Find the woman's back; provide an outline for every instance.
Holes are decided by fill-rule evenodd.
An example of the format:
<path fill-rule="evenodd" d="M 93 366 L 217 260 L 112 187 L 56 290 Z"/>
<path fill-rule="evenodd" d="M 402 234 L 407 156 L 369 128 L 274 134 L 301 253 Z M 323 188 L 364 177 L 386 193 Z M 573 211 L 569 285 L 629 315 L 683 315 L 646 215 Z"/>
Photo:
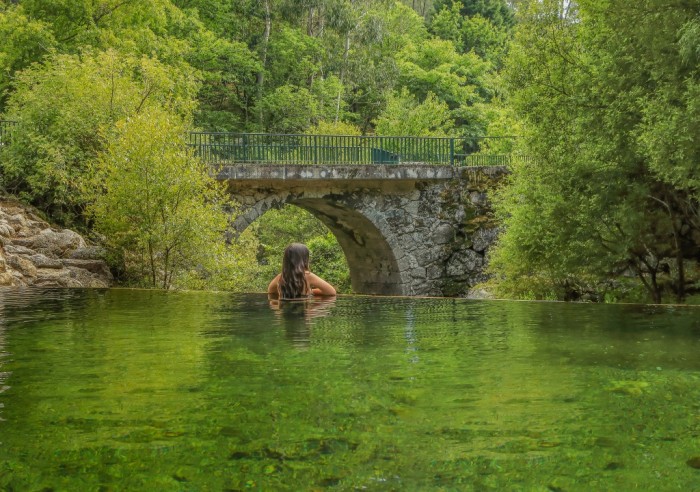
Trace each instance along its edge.
<path fill-rule="evenodd" d="M 281 299 L 302 299 L 314 295 L 322 295 L 331 296 L 336 295 L 336 290 L 332 285 L 309 271 L 309 250 L 305 245 L 298 243 L 293 243 L 286 248 L 283 256 L 282 267 L 282 273 L 277 275 L 268 286 L 268 294 L 277 296 Z"/>

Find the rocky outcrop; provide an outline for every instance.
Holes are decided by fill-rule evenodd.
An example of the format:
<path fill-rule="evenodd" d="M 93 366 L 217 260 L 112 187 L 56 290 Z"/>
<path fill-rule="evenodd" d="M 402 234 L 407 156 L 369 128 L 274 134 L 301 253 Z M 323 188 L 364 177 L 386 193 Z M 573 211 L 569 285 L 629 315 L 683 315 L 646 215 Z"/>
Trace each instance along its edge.
<path fill-rule="evenodd" d="M 102 288 L 111 286 L 112 276 L 104 258 L 104 252 L 100 247 L 88 244 L 82 236 L 72 230 L 55 228 L 38 216 L 31 208 L 12 200 L 0 199 L 0 286 L 82 287 Z"/>

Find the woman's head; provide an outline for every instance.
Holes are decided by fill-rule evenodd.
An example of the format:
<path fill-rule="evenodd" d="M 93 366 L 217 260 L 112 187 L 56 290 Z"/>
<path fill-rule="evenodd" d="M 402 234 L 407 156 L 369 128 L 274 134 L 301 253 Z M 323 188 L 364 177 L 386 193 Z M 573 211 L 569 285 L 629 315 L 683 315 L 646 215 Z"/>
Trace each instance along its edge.
<path fill-rule="evenodd" d="M 309 250 L 304 244 L 294 243 L 288 246 L 284 252 L 282 264 L 282 274 L 279 283 L 280 297 L 288 299 L 299 298 L 307 295 L 310 290 L 305 274 L 309 267 Z"/>
<path fill-rule="evenodd" d="M 285 249 L 283 259 L 283 272 L 285 268 L 303 268 L 304 270 L 308 270 L 309 264 L 309 249 L 304 244 L 298 243 L 292 243 Z"/>

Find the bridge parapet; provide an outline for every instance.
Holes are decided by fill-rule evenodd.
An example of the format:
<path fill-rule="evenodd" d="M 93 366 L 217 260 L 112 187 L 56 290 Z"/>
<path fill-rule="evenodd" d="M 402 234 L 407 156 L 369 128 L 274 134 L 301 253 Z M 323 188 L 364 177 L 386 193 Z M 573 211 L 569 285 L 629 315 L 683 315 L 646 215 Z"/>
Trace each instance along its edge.
<path fill-rule="evenodd" d="M 201 159 L 212 165 L 230 165 L 234 163 L 265 163 L 313 165 L 323 164 L 376 165 L 384 164 L 413 166 L 417 164 L 426 164 L 446 166 L 495 165 L 508 165 L 514 157 L 509 154 L 490 153 L 486 150 L 495 142 L 505 139 L 512 140 L 516 137 L 419 137 L 397 136 L 344 136 L 289 134 L 249 134 L 210 132 L 191 132 L 190 145 Z"/>
<path fill-rule="evenodd" d="M 327 180 L 331 181 L 394 180 L 439 180 L 452 179 L 459 174 L 459 168 L 444 166 L 435 166 L 418 163 L 411 165 L 406 164 L 401 166 L 383 164 L 369 165 L 322 165 L 250 164 L 230 165 L 221 167 L 217 172 L 217 179 L 222 180 Z"/>
<path fill-rule="evenodd" d="M 213 132 L 189 132 L 189 145 L 204 162 L 216 168 L 241 164 L 326 165 L 399 165 L 414 168 L 421 165 L 446 166 L 507 166 L 526 157 L 515 154 L 492 153 L 487 150 L 496 142 L 505 140 L 511 141 L 517 137 L 510 136 L 490 137 L 420 137 L 398 136 L 344 136 L 293 134 L 264 134 Z M 18 125 L 16 121 L 0 120 L 0 146 L 8 144 L 13 129 Z"/>

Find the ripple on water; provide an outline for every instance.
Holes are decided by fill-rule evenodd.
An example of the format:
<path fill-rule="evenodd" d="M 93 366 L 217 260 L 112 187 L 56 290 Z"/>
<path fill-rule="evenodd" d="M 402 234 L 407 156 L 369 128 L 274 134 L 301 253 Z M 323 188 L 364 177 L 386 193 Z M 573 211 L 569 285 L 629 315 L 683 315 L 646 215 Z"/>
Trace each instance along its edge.
<path fill-rule="evenodd" d="M 475 490 L 533 489 L 568 490 L 639 490 L 662 479 L 668 490 L 692 490 L 697 484 L 697 412 L 700 399 L 700 318 L 694 310 L 653 307 L 340 296 L 336 299 L 274 305 L 264 296 L 221 293 L 29 288 L 0 290 L 0 490 L 79 489 L 245 489 L 275 490 L 332 487 L 340 489 Z"/>

